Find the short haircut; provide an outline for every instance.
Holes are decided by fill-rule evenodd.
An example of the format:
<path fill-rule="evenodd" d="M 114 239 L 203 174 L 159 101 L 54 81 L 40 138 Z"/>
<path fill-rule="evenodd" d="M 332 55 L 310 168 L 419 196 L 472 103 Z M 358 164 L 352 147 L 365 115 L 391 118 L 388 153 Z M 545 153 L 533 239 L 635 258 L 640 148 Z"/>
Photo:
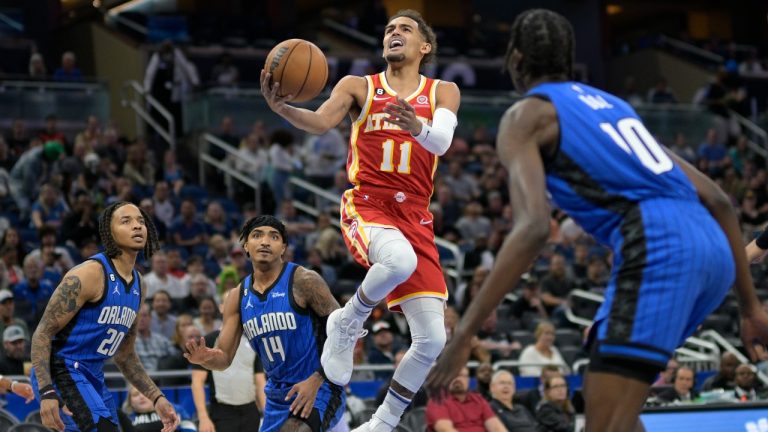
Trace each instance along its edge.
<path fill-rule="evenodd" d="M 522 77 L 530 81 L 545 77 L 563 77 L 570 80 L 573 72 L 574 46 L 574 39 L 573 28 L 566 18 L 559 14 L 550 10 L 542 9 L 531 9 L 519 14 L 513 23 L 505 63 L 508 68 L 514 50 L 518 50 L 523 56 L 519 67 Z"/>
<path fill-rule="evenodd" d="M 425 41 L 431 45 L 431 49 L 429 53 L 425 54 L 420 63 L 420 68 L 431 62 L 435 59 L 438 47 L 434 30 L 426 22 L 419 12 L 411 9 L 402 9 L 389 18 L 389 22 L 399 17 L 406 17 L 415 21 L 418 25 L 418 29 Z"/>
<path fill-rule="evenodd" d="M 273 216 L 269 215 L 260 215 L 262 216 L 257 216 L 250 219 L 245 223 L 240 233 L 240 241 L 243 245 L 252 231 L 256 228 L 264 226 L 268 226 L 273 228 L 278 231 L 284 244 L 287 244 L 287 233 L 285 225 L 280 220 Z"/>

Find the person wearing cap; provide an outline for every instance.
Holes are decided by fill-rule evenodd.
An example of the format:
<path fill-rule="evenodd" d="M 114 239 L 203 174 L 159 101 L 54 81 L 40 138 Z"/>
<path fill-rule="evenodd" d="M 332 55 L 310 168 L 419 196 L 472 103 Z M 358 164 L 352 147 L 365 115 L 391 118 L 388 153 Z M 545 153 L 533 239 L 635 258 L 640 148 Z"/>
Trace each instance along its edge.
<path fill-rule="evenodd" d="M 10 290 L 0 290 L 0 334 L 9 326 L 14 325 L 21 327 L 27 336 L 29 336 L 29 330 L 25 322 L 21 319 L 14 316 L 15 310 L 14 293 Z"/>
<path fill-rule="evenodd" d="M 5 328 L 3 332 L 3 350 L 0 356 L 0 374 L 15 375 L 24 375 L 24 363 L 30 360 L 26 353 L 26 349 L 28 337 L 25 331 L 21 326 L 12 325 Z"/>
<path fill-rule="evenodd" d="M 394 344 L 394 338 L 390 324 L 386 321 L 380 320 L 374 323 L 371 329 L 373 336 L 373 345 L 369 347 L 367 356 L 369 364 L 393 364 L 395 354 L 397 350 Z M 392 374 L 388 371 L 378 371 L 375 373 L 376 379 L 389 379 Z"/>
<path fill-rule="evenodd" d="M 39 195 L 41 186 L 52 177 L 55 162 L 59 160 L 64 151 L 64 147 L 59 141 L 49 141 L 41 145 L 32 146 L 21 155 L 10 172 L 12 193 L 18 207 L 24 214 L 30 210 L 31 203 L 30 199 Z M 33 141 L 41 142 L 37 137 Z"/>

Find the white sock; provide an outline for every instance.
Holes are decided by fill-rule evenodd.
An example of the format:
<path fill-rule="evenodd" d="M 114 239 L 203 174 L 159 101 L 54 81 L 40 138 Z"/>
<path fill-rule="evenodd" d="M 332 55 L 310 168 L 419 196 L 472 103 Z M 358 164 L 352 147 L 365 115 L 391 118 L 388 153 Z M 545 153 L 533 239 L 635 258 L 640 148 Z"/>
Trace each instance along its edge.
<path fill-rule="evenodd" d="M 372 305 L 366 303 L 361 299 L 360 294 L 361 289 L 359 288 L 355 294 L 348 302 L 344 309 L 342 317 L 349 319 L 357 319 L 362 322 L 366 320 L 375 306 L 375 303 Z"/>
<path fill-rule="evenodd" d="M 376 417 L 393 427 L 398 425 L 397 424 L 405 411 L 412 401 L 397 393 L 390 387 L 383 403 L 377 410 Z M 394 425 L 389 423 L 397 418 L 397 420 Z M 381 412 L 385 410 L 385 414 Z"/>

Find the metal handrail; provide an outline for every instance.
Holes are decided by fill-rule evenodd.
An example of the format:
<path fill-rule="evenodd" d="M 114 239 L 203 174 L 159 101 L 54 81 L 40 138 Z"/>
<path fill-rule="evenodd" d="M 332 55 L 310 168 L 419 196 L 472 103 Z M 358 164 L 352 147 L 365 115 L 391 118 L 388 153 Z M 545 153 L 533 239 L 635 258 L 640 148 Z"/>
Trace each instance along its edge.
<path fill-rule="evenodd" d="M 122 89 L 122 105 L 133 109 L 136 115 L 136 130 L 138 135 L 143 135 L 141 119 L 145 122 L 161 137 L 169 144 L 171 150 L 175 152 L 176 146 L 176 142 L 175 129 L 176 121 L 171 113 L 150 94 L 144 90 L 143 86 L 135 80 L 131 80 L 124 83 Z M 152 117 L 145 107 L 145 103 L 160 113 L 160 114 L 168 123 L 168 127 L 166 130 L 160 125 Z M 133 100 L 129 101 L 127 92 L 132 90 Z"/>
<path fill-rule="evenodd" d="M 725 59 L 721 56 L 704 49 L 678 39 L 672 38 L 662 34 L 659 38 L 659 42 L 666 43 L 675 48 L 689 53 L 702 58 L 708 61 L 719 64 L 723 63 Z"/>
<path fill-rule="evenodd" d="M 5 88 L 35 88 L 42 92 L 48 89 L 53 90 L 81 90 L 85 92 L 91 92 L 99 90 L 105 90 L 105 83 L 101 82 L 69 82 L 47 81 L 19 80 L 10 80 L 4 79 L 0 81 L 0 87 Z"/>
<path fill-rule="evenodd" d="M 339 23 L 329 18 L 324 18 L 322 22 L 327 27 L 338 32 L 354 39 L 370 47 L 378 47 L 379 43 L 379 39 Z"/>
<path fill-rule="evenodd" d="M 730 115 L 734 117 L 742 128 L 748 129 L 754 137 L 758 138 L 762 142 L 757 143 L 750 139 L 747 140 L 749 148 L 764 158 L 768 158 L 768 133 L 750 120 L 731 110 Z"/>
<path fill-rule="evenodd" d="M 749 359 L 745 356 L 733 345 L 715 330 L 705 330 L 698 335 L 702 338 L 710 338 L 718 345 L 723 347 L 728 352 L 734 354 L 740 363 L 750 364 Z M 757 376 L 764 384 L 768 384 L 768 376 L 758 370 Z"/>
<path fill-rule="evenodd" d="M 225 176 L 231 177 L 236 179 L 254 190 L 254 206 L 257 213 L 261 213 L 261 188 L 259 182 L 251 178 L 240 172 L 230 165 L 215 158 L 206 153 L 201 149 L 199 155 L 200 164 L 199 165 L 199 171 L 200 181 L 202 185 L 206 184 L 205 164 L 210 165 L 222 171 Z M 229 155 L 235 158 L 242 157 L 234 147 L 215 136 L 209 133 L 204 133 L 203 138 L 211 145 L 213 145 L 223 150 Z"/>

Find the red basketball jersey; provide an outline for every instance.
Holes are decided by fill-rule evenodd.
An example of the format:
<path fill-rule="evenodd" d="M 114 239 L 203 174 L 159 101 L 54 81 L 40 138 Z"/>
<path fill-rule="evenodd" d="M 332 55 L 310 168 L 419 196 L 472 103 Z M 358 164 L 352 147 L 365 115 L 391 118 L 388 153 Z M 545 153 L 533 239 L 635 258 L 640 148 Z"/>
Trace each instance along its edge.
<path fill-rule="evenodd" d="M 439 159 L 420 145 L 410 133 L 386 121 L 389 115 L 383 110 L 387 103 L 396 103 L 396 94 L 386 82 L 385 72 L 367 76 L 367 95 L 365 104 L 360 115 L 352 125 L 347 168 L 349 181 L 356 187 L 379 187 L 403 192 L 407 195 L 430 197 L 433 191 L 433 176 Z M 431 124 L 436 100 L 436 91 L 439 81 L 421 75 L 418 89 L 404 99 L 413 106 L 417 117 L 427 124 Z"/>

